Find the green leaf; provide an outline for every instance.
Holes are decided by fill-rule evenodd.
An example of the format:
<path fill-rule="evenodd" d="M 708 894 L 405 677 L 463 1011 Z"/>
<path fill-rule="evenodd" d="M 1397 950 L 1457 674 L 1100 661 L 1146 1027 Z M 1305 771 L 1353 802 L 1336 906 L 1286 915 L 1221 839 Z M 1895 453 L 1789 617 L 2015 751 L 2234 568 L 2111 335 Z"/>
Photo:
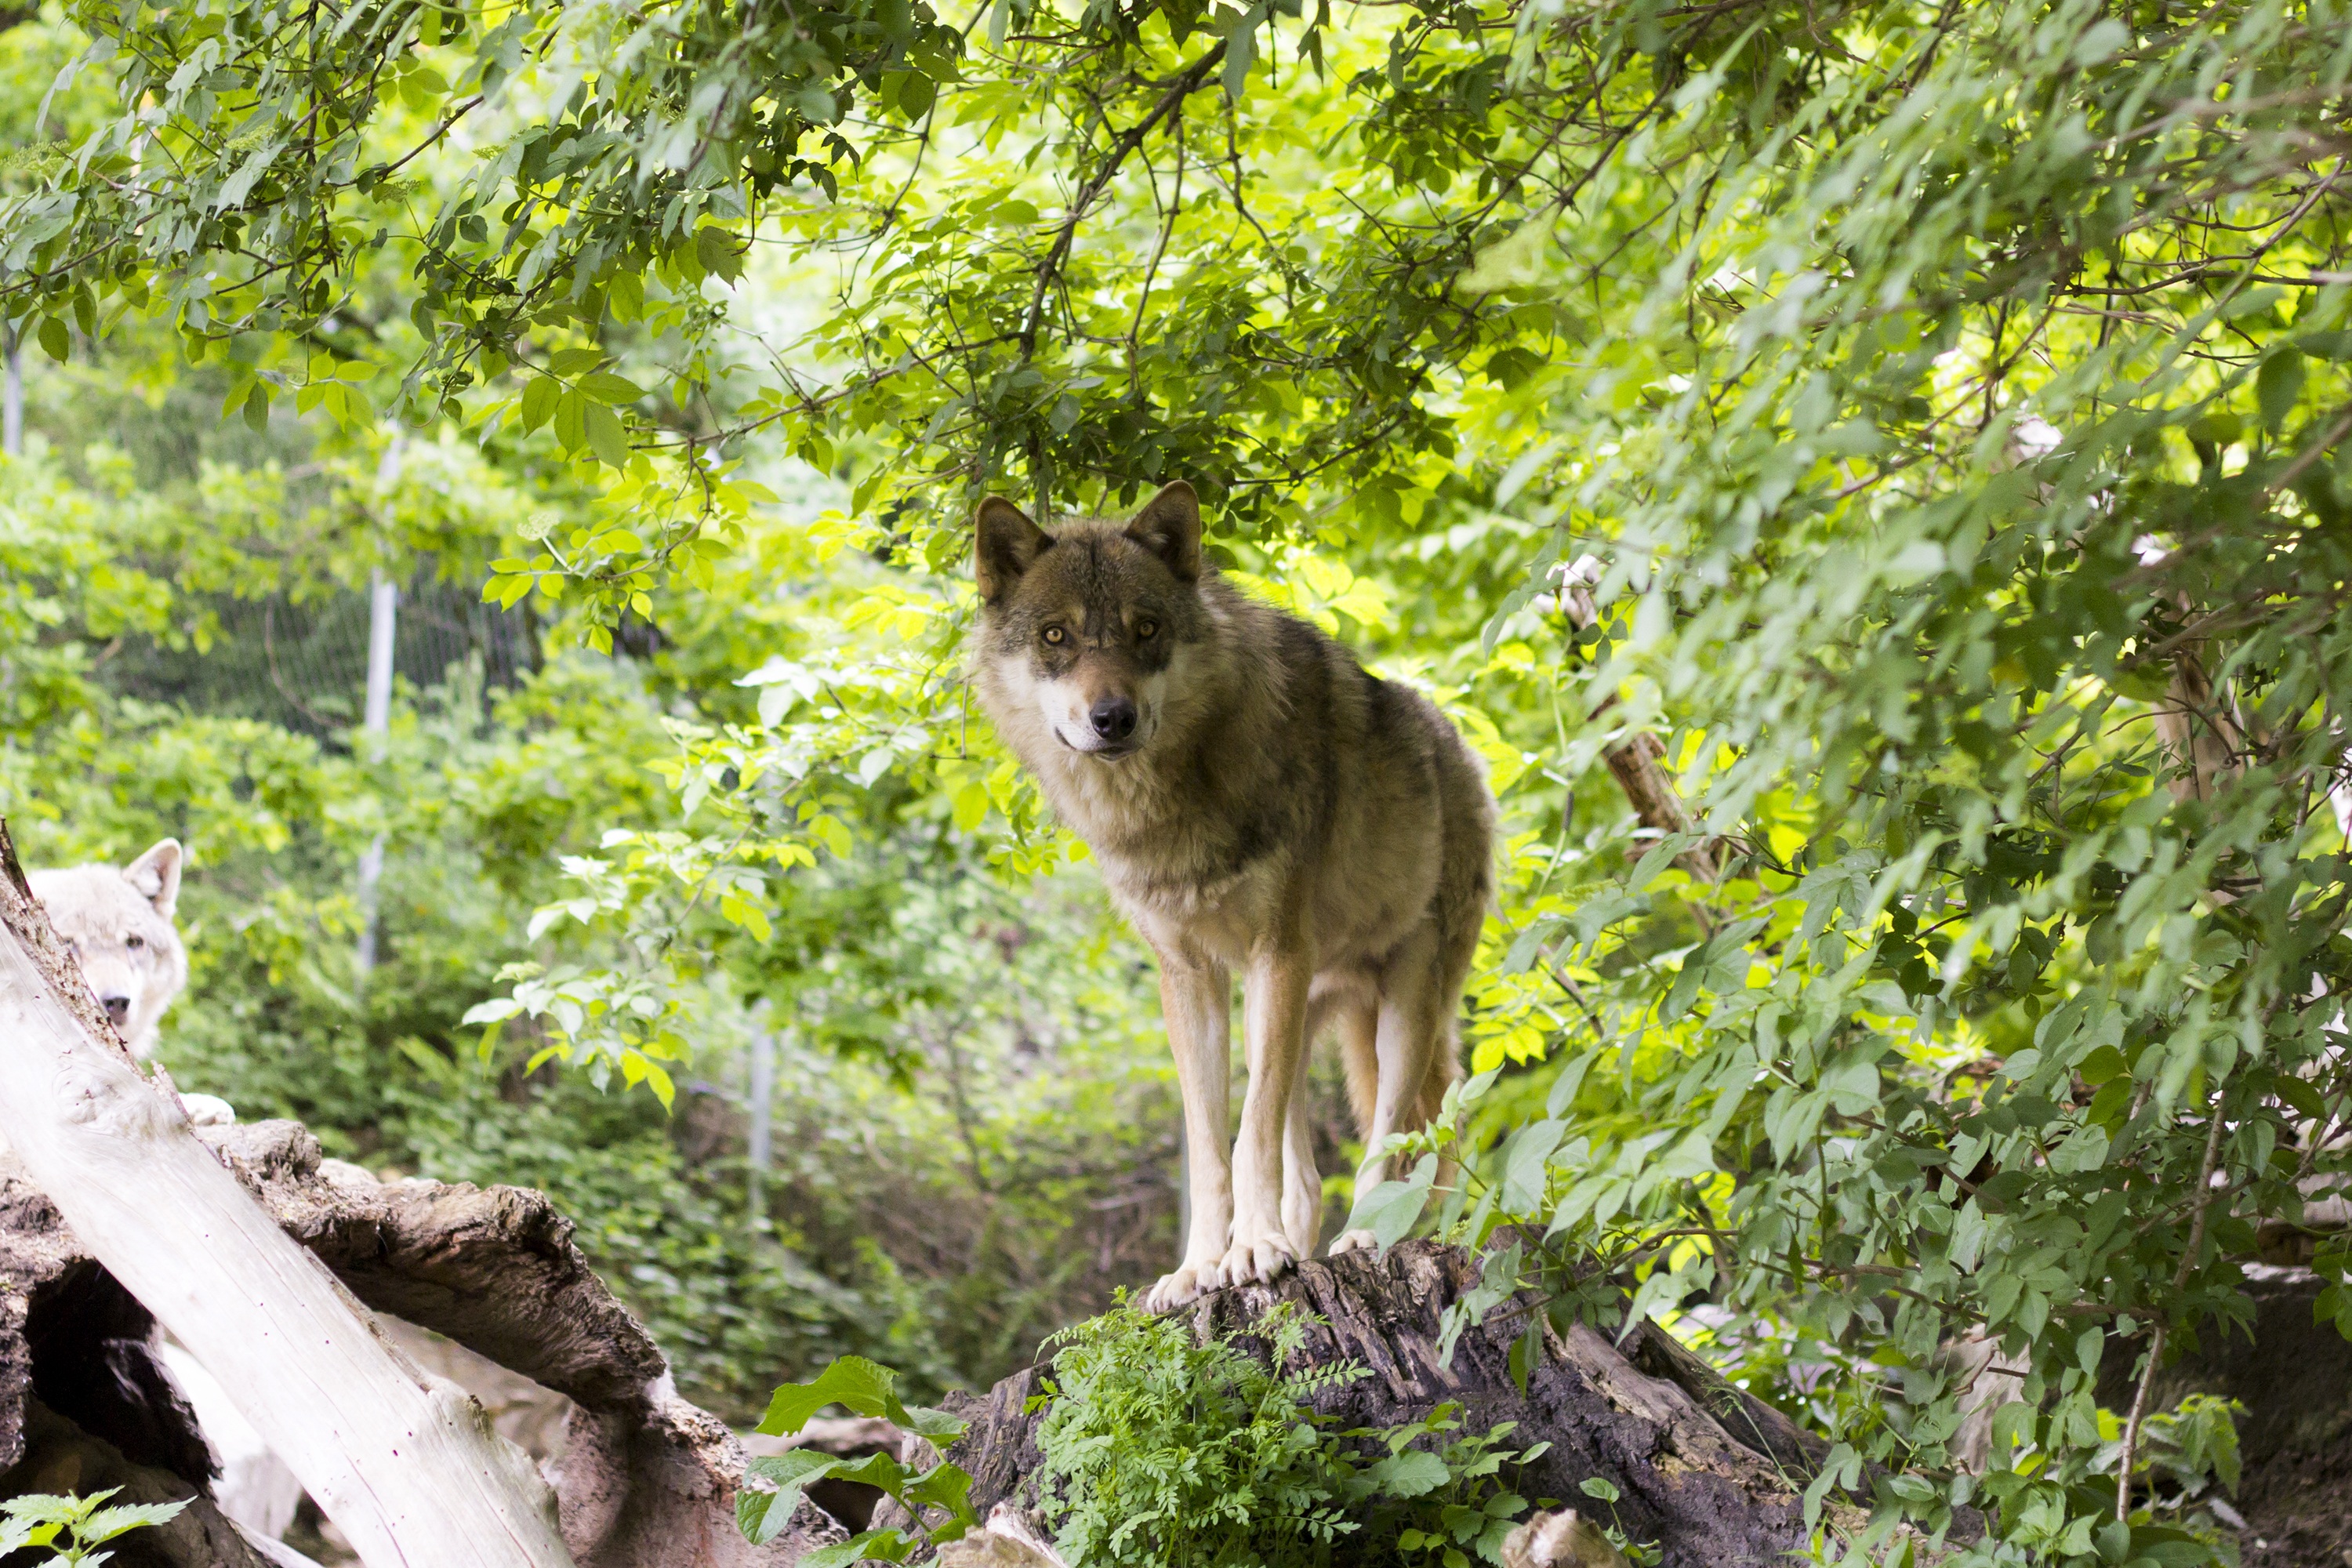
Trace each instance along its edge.
<path fill-rule="evenodd" d="M 2213 446 L 2226 446 L 2236 441 L 2244 430 L 2243 421 L 2238 416 L 2223 411 L 2207 414 L 2186 426 L 2186 432 L 2191 440 Z"/>
<path fill-rule="evenodd" d="M 601 461 L 615 468 L 626 468 L 630 452 L 625 429 L 619 418 L 609 407 L 598 403 L 588 403 L 582 408 L 585 439 Z"/>
<path fill-rule="evenodd" d="M 901 1415 L 892 1419 L 904 1429 L 932 1440 L 952 1439 L 962 1436 L 968 1425 L 964 1419 L 939 1408 L 914 1405 L 901 1407 Z"/>
<path fill-rule="evenodd" d="M 738 1492 L 737 1521 L 740 1533 L 755 1545 L 765 1545 L 782 1532 L 798 1505 L 806 1485 L 840 1468 L 843 1461 L 832 1456 L 803 1449 L 753 1459 L 746 1466 L 750 1473 L 776 1484 L 777 1490 L 771 1492 L 746 1487 Z"/>
<path fill-rule="evenodd" d="M 1832 1109 L 1843 1115 L 1863 1115 L 1877 1107 L 1881 1093 L 1879 1074 L 1875 1062 L 1857 1058 L 1844 1061 L 1824 1073 L 1820 1081 L 1820 1089 L 1829 1096 Z"/>
<path fill-rule="evenodd" d="M 929 78 L 919 72 L 908 72 L 899 79 L 895 95 L 896 106 L 901 115 L 910 122 L 921 120 L 930 110 L 935 100 L 936 89 Z"/>
<path fill-rule="evenodd" d="M 979 1522 L 968 1499 L 973 1479 L 960 1467 L 943 1462 L 922 1474 L 900 1494 L 901 1500 L 919 1514 L 924 1509 L 935 1507 L 945 1510 L 952 1518 L 971 1528 Z"/>
<path fill-rule="evenodd" d="M 867 1559 L 894 1563 L 904 1562 L 917 1542 L 895 1528 L 864 1531 L 846 1542 L 823 1547 L 800 1558 L 800 1568 L 844 1568 Z"/>
<path fill-rule="evenodd" d="M 1436 1175 L 1437 1157 L 1433 1154 L 1424 1156 L 1408 1179 L 1384 1181 L 1360 1194 L 1344 1228 L 1372 1230 L 1380 1248 L 1386 1249 L 1402 1238 L 1419 1220 L 1426 1205 Z"/>
<path fill-rule="evenodd" d="M 706 225 L 698 230 L 696 236 L 696 254 L 704 270 L 730 282 L 741 277 L 744 245 L 718 225 Z"/>
<path fill-rule="evenodd" d="M 1548 1162 L 1569 1127 L 1564 1120 L 1548 1118 L 1525 1126 L 1512 1135 L 1506 1146 L 1500 1203 L 1508 1215 L 1532 1215 L 1542 1205 L 1548 1176 Z"/>
<path fill-rule="evenodd" d="M 119 1537 L 133 1530 L 159 1526 L 177 1517 L 188 1506 L 185 1500 L 160 1503 L 119 1505 L 97 1510 L 74 1529 L 79 1545 L 93 1546 Z"/>
<path fill-rule="evenodd" d="M 1408 1449 L 1373 1465 L 1368 1474 L 1384 1496 L 1408 1499 L 1423 1496 L 1446 1484 L 1452 1477 L 1444 1460 L 1436 1454 L 1418 1449 Z"/>
<path fill-rule="evenodd" d="M 581 377 L 577 384 L 583 392 L 591 397 L 605 404 L 621 405 L 633 404 L 646 395 L 643 390 L 624 377 L 609 372 L 598 371 Z"/>
<path fill-rule="evenodd" d="M 68 331 L 65 322 L 56 316 L 46 316 L 37 329 L 37 341 L 53 360 L 64 364 L 69 360 L 70 342 Z"/>
<path fill-rule="evenodd" d="M 526 384 L 520 398 L 519 415 L 520 430 L 527 434 L 544 425 L 554 413 L 563 389 L 558 381 L 544 375 L 533 376 Z"/>
<path fill-rule="evenodd" d="M 2300 397 L 2305 377 L 2305 363 L 2302 354 L 2292 346 L 2280 349 L 2263 362 L 2257 375 L 2257 394 L 2263 424 L 2273 433 L 2280 428 Z"/>
<path fill-rule="evenodd" d="M 593 406 L 577 389 L 565 388 L 558 398 L 552 420 L 552 430 L 560 445 L 566 453 L 577 453 L 586 442 L 585 417 L 587 409 Z"/>
<path fill-rule="evenodd" d="M 860 1415 L 887 1417 L 904 1428 L 911 1429 L 909 1414 L 895 1394 L 896 1373 L 863 1357 L 853 1355 L 837 1358 L 816 1378 L 805 1384 L 785 1384 L 777 1388 L 756 1430 L 763 1434 L 787 1436 L 798 1433 L 810 1418 L 829 1405 L 838 1404 Z"/>

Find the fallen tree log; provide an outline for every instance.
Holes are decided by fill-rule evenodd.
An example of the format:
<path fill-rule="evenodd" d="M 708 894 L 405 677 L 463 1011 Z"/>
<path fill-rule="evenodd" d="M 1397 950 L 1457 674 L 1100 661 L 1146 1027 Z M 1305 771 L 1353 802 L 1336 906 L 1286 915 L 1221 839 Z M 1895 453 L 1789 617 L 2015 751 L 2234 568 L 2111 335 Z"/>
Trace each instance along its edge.
<path fill-rule="evenodd" d="M 744 1455 L 730 1429 L 677 1396 L 657 1346 L 588 1268 L 567 1221 L 537 1192 L 416 1181 L 381 1184 L 358 1168 L 322 1158 L 316 1140 L 293 1122 L 201 1129 L 209 1157 L 364 1306 L 435 1332 L 571 1402 L 561 1453 L 547 1468 L 564 1547 L 581 1568 L 782 1568 L 816 1545 L 845 1538 L 836 1522 L 805 1502 L 784 1534 L 766 1548 L 753 1548 L 734 1528 L 734 1500 L 744 1481 Z M 203 1438 L 157 1360 L 152 1318 L 79 1241 L 58 1207 L 17 1172 L 0 1171 L 0 1496 L 49 1489 L 62 1476 L 78 1491 L 126 1481 L 142 1500 L 196 1500 L 174 1531 L 125 1537 L 118 1561 L 130 1568 L 257 1568 L 288 1560 L 235 1535 L 205 1496 L 211 1470 Z M 442 1563 L 485 1561 L 463 1552 Z"/>
<path fill-rule="evenodd" d="M 4 825 L 0 823 L 0 1133 L 94 1258 L 230 1389 L 248 1420 L 285 1458 L 373 1568 L 434 1568 L 462 1560 L 491 1568 L 571 1568 L 544 1484 L 513 1449 L 494 1437 L 469 1400 L 434 1387 L 377 1335 L 336 1280 L 279 1230 L 196 1139 L 174 1093 L 142 1075 L 30 890 Z"/>
<path fill-rule="evenodd" d="M 1344 1426 L 1384 1427 L 1415 1418 L 1444 1401 L 1459 1404 L 1468 1431 L 1515 1421 L 1514 1442 L 1549 1441 L 1552 1447 L 1521 1474 L 1521 1492 L 1591 1506 L 1580 1484 L 1598 1477 L 1618 1489 L 1617 1517 L 1633 1540 L 1658 1543 L 1665 1568 L 1775 1568 L 1808 1544 L 1801 1494 L 1826 1445 L 1733 1385 L 1651 1323 L 1637 1329 L 1621 1350 L 1590 1329 L 1544 1332 L 1544 1353 L 1522 1393 L 1509 1374 L 1510 1350 L 1524 1323 L 1525 1302 L 1507 1305 L 1462 1335 L 1450 1363 L 1437 1354 L 1442 1311 L 1477 1282 L 1476 1261 L 1461 1248 L 1408 1241 L 1378 1257 L 1363 1253 L 1305 1264 L 1273 1285 L 1236 1287 L 1205 1296 L 1189 1310 L 1202 1334 L 1243 1334 L 1277 1301 L 1291 1300 L 1320 1319 L 1301 1356 L 1318 1367 L 1355 1360 L 1370 1375 L 1321 1391 L 1314 1405 Z M 971 1502 L 983 1516 L 1003 1503 L 1025 1510 L 1037 1505 L 1036 1410 L 1043 1367 L 1004 1380 L 987 1395 L 949 1403 L 971 1426 L 947 1456 L 972 1474 Z M 1832 1528 L 1851 1532 L 1863 1520 L 1851 1503 L 1832 1502 L 1826 1511 Z"/>

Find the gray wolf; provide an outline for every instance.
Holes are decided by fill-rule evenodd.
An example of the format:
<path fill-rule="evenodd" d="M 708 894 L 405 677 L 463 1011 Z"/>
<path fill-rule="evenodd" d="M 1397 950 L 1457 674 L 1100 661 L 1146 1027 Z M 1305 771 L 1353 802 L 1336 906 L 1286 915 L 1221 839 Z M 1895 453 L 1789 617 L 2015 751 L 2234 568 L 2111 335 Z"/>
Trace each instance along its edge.
<path fill-rule="evenodd" d="M 975 571 L 982 604 L 972 650 L 973 685 L 983 708 L 1059 816 L 1088 844 L 1114 900 L 1160 957 L 1162 1009 L 1182 1095 L 1191 1187 L 1191 1226 L 1180 1267 L 1154 1285 L 1146 1305 L 1161 1311 L 1223 1285 L 1269 1279 L 1315 1248 L 1322 1215 L 1303 1087 L 1308 1046 L 1328 1028 L 1337 1033 L 1367 1154 L 1359 1190 L 1383 1180 L 1382 1138 L 1426 1124 L 1460 1070 L 1453 1022 L 1491 896 L 1495 806 L 1474 753 L 1430 700 L 1364 670 L 1352 655 L 1308 623 L 1244 597 L 1202 560 L 1197 494 L 1181 480 L 1164 487 L 1129 521 L 1071 521 L 1048 533 L 1003 498 L 986 499 L 975 511 Z M 1228 1161 L 1230 976 L 1242 975 L 1248 1088 Z M 1370 1232 L 1349 1231 L 1333 1252 L 1373 1245 Z"/>
<path fill-rule="evenodd" d="M 186 984 L 188 956 L 173 921 L 184 858 L 177 840 L 165 837 L 124 867 L 92 865 L 29 871 L 28 883 L 58 933 L 79 959 L 86 982 L 136 1058 L 144 1059 L 155 1049 L 158 1020 Z"/>

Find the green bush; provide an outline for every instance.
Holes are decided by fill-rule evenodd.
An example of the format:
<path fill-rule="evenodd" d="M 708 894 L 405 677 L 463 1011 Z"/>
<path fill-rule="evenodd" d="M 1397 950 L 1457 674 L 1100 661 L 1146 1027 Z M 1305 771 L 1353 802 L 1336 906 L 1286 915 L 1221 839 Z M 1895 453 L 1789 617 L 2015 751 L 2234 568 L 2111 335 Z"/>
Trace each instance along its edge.
<path fill-rule="evenodd" d="M 1069 1330 L 1059 1338 L 1040 1435 L 1043 1506 L 1065 1558 L 1090 1568 L 1280 1568 L 1341 1562 L 1370 1568 L 1406 1563 L 1466 1568 L 1473 1556 L 1499 1564 L 1501 1542 L 1528 1504 L 1501 1480 L 1502 1467 L 1534 1459 L 1549 1444 L 1515 1451 L 1503 1446 L 1512 1426 L 1460 1436 L 1457 1406 L 1442 1405 L 1423 1420 L 1382 1430 L 1339 1429 L 1308 1404 L 1317 1392 L 1365 1375 L 1355 1362 L 1288 1372 L 1313 1319 L 1283 1303 L 1251 1328 L 1271 1351 L 1271 1365 L 1231 1338 L 1197 1341 L 1188 1317 L 1151 1318 L 1123 1303 L 1110 1313 Z"/>

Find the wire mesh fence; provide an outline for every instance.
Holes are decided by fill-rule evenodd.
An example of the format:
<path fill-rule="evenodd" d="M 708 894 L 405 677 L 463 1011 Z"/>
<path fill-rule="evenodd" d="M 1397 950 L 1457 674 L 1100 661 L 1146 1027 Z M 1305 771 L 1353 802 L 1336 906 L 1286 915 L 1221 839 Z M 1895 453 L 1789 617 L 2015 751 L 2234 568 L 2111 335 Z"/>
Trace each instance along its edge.
<path fill-rule="evenodd" d="M 370 635 L 369 596 L 362 590 L 292 598 L 281 595 L 247 598 L 223 594 L 209 601 L 218 629 L 206 649 L 175 648 L 144 637 L 126 640 L 102 665 L 109 686 L 123 695 L 194 710 L 265 720 L 340 747 L 362 719 Z M 427 570 L 403 585 L 397 604 L 394 675 L 415 694 L 426 694 L 447 679 L 451 667 L 478 661 L 484 690 L 506 687 L 539 667 L 541 653 L 535 621 L 525 607 L 504 611 L 482 602 L 470 584 L 437 579 Z"/>

